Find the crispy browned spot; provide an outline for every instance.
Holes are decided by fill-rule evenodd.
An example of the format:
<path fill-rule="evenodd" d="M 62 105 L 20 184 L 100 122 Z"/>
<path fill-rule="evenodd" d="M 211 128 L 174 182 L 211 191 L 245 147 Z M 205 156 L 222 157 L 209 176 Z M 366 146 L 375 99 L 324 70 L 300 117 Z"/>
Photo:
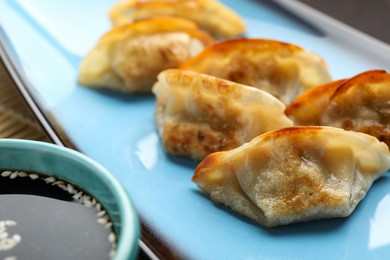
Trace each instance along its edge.
<path fill-rule="evenodd" d="M 119 37 L 125 33 L 135 36 L 152 34 L 168 32 L 184 32 L 193 37 L 199 39 L 206 47 L 214 42 L 213 38 L 203 31 L 200 30 L 194 22 L 182 18 L 174 17 L 167 17 L 159 16 L 157 17 L 152 17 L 139 20 L 135 22 L 122 25 L 114 28 L 106 33 L 102 36 L 101 40 L 114 40 Z"/>
<path fill-rule="evenodd" d="M 366 84 L 373 83 L 378 83 L 384 81 L 390 81 L 390 74 L 383 70 L 371 70 L 359 74 L 351 78 L 340 85 L 331 97 L 331 100 L 335 98 L 339 95 L 341 95 L 347 91 L 351 88 L 362 83 Z"/>
<path fill-rule="evenodd" d="M 224 157 L 226 153 L 227 152 L 215 152 L 217 153 L 213 153 L 207 156 L 199 163 L 194 172 L 194 174 L 192 178 L 192 181 L 196 182 L 196 180 L 200 178 L 203 172 L 202 170 L 205 169 L 210 168 L 217 167 L 221 164 L 220 159 Z"/>
<path fill-rule="evenodd" d="M 235 49 L 242 49 L 242 51 L 256 52 L 259 51 L 270 51 L 274 50 L 283 49 L 289 52 L 303 51 L 301 47 L 291 44 L 272 40 L 264 39 L 249 39 L 241 38 L 239 39 L 235 39 L 227 40 L 217 43 L 211 45 L 203 50 L 200 54 L 193 58 L 182 64 L 180 68 L 185 69 L 191 68 L 196 64 L 212 55 L 220 53 L 223 54 Z"/>
<path fill-rule="evenodd" d="M 287 116 L 294 115 L 300 109 L 307 109 L 312 106 L 315 101 L 320 99 L 324 97 L 324 105 L 326 105 L 329 99 L 342 83 L 346 81 L 345 79 L 341 79 L 317 86 L 304 92 L 300 95 L 288 106 L 286 108 L 285 112 Z M 317 105 L 322 105 L 321 103 Z"/>
<path fill-rule="evenodd" d="M 228 150 L 239 146 L 240 142 L 234 135 L 234 131 L 220 131 L 205 127 L 204 130 L 196 124 L 189 122 L 183 123 L 168 124 L 167 122 L 164 126 L 164 130 L 163 141 L 165 150 L 169 153 L 181 156 L 199 159 L 203 158 L 209 154 L 214 152 Z"/>
<path fill-rule="evenodd" d="M 372 70 L 361 73 L 342 83 L 330 98 L 328 107 L 326 113 L 327 117 L 323 121 L 324 124 L 340 127 L 346 129 L 365 133 L 376 137 L 390 146 L 390 110 L 389 103 L 390 97 L 385 97 L 375 92 L 371 84 L 382 83 L 386 83 L 390 86 L 390 75 L 383 70 Z M 368 111 L 373 115 L 361 114 L 362 110 Z"/>

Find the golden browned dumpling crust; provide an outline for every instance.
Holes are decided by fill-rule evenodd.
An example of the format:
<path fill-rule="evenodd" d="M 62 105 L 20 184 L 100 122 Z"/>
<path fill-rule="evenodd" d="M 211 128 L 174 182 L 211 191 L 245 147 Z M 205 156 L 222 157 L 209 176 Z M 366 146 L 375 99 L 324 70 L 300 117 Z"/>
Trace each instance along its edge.
<path fill-rule="evenodd" d="M 295 45 L 267 39 L 235 39 L 218 42 L 206 48 L 198 55 L 182 64 L 180 68 L 191 70 L 207 74 L 255 87 L 268 92 L 278 98 L 285 104 L 290 104 L 298 94 L 306 90 L 321 84 L 331 81 L 331 77 L 326 64 L 322 58 L 313 53 L 305 50 Z"/>
<path fill-rule="evenodd" d="M 377 70 L 362 73 L 350 79 L 341 85 L 332 96 L 327 107 L 322 116 L 321 120 L 321 124 L 339 127 L 350 130 L 366 133 L 376 137 L 390 146 L 390 75 L 384 71 Z"/>
<path fill-rule="evenodd" d="M 97 44 L 84 58 L 80 65 L 78 78 L 78 82 L 82 85 L 99 88 L 108 88 L 129 93 L 150 93 L 152 85 L 156 81 L 158 73 L 165 69 L 178 67 L 183 62 L 199 53 L 206 46 L 212 43 L 213 39 L 197 27 L 193 22 L 183 19 L 178 18 L 157 17 L 138 21 L 134 23 L 116 27 L 101 37 Z"/>
<path fill-rule="evenodd" d="M 191 158 L 197 160 L 203 159 L 206 155 L 218 151 L 228 150 L 237 147 L 264 132 L 293 125 L 291 121 L 283 114 L 285 106 L 278 100 L 269 94 L 260 90 L 225 80 L 191 71 L 172 69 L 159 73 L 158 82 L 152 87 L 157 99 L 156 111 L 155 115 L 159 133 L 166 152 L 172 154 Z"/>
<path fill-rule="evenodd" d="M 339 217 L 345 217 L 351 214 L 359 203 L 365 196 L 374 181 L 384 172 L 390 168 L 390 155 L 388 147 L 374 137 L 364 134 L 331 127 L 311 127 L 294 127 L 268 132 L 257 137 L 250 142 L 230 151 L 214 153 L 206 157 L 197 167 L 192 180 L 214 201 L 225 205 L 267 227 L 271 227 L 316 219 Z"/>
<path fill-rule="evenodd" d="M 291 105 L 286 108 L 286 114 L 293 120 L 296 125 L 323 125 L 332 126 L 365 133 L 373 135 L 390 146 L 390 74 L 382 70 L 374 70 L 361 73 L 347 80 L 342 80 L 333 82 L 326 85 L 317 87 L 304 93 L 295 100 Z"/>
<path fill-rule="evenodd" d="M 115 5 L 110 12 L 109 16 L 112 22 L 116 26 L 135 21 L 139 19 L 147 18 L 157 16 L 171 16 L 184 18 L 193 21 L 202 29 L 206 31 L 215 37 L 220 38 L 227 38 L 243 34 L 245 31 L 245 27 L 244 23 L 238 14 L 228 8 L 217 1 L 211 0 L 126 0 Z"/>
<path fill-rule="evenodd" d="M 330 97 L 332 96 L 337 89 L 345 80 L 343 79 L 334 81 L 312 88 L 304 92 L 295 99 L 291 104 L 286 107 L 285 113 L 289 117 L 294 121 L 294 125 L 300 126 L 305 125 L 320 125 L 321 121 L 320 119 L 322 114 L 329 102 Z"/>

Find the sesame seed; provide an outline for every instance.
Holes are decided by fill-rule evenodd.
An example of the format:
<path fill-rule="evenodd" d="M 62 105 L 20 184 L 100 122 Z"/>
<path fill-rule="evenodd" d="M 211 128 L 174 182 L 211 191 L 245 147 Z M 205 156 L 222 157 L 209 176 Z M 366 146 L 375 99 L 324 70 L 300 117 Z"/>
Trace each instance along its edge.
<path fill-rule="evenodd" d="M 112 226 L 112 222 L 108 222 L 104 227 L 107 229 L 111 228 Z"/>
<path fill-rule="evenodd" d="M 29 175 L 25 172 L 22 172 L 22 171 L 18 173 L 18 177 L 26 177 Z"/>
<path fill-rule="evenodd" d="M 84 201 L 84 206 L 90 208 L 94 207 L 93 206 L 91 202 L 89 201 Z"/>
<path fill-rule="evenodd" d="M 62 189 L 62 190 L 67 191 L 67 189 L 66 185 L 62 184 L 58 184 L 57 186 Z"/>
<path fill-rule="evenodd" d="M 72 193 L 74 190 L 74 188 L 71 184 L 67 183 L 67 189 L 69 193 Z"/>
<path fill-rule="evenodd" d="M 4 258 L 4 260 L 17 260 L 19 259 L 15 256 L 11 256 Z"/>
<path fill-rule="evenodd" d="M 111 232 L 108 238 L 109 240 L 109 242 L 114 243 L 116 241 L 116 237 L 114 233 L 112 232 Z"/>
<path fill-rule="evenodd" d="M 103 217 L 106 213 L 106 211 L 102 210 L 104 211 L 99 211 L 96 216 L 99 217 Z"/>
<path fill-rule="evenodd" d="M 2 178 L 3 177 L 7 177 L 11 175 L 13 173 L 10 171 L 5 171 L 1 173 Z"/>
<path fill-rule="evenodd" d="M 21 236 L 17 234 L 13 235 L 13 240 L 17 243 L 19 243 L 21 240 Z"/>
<path fill-rule="evenodd" d="M 1 243 L 2 250 L 9 250 L 13 248 L 16 244 L 12 239 L 3 239 L 2 238 Z"/>
<path fill-rule="evenodd" d="M 5 232 L 5 231 L 1 233 L 0 234 L 0 239 L 2 239 L 7 238 L 9 234 L 7 233 L 9 232 Z"/>
<path fill-rule="evenodd" d="M 65 183 L 62 181 L 56 181 L 51 184 L 54 186 L 64 185 Z"/>
<path fill-rule="evenodd" d="M 40 177 L 36 174 L 29 174 L 29 177 L 33 180 L 37 179 Z"/>
<path fill-rule="evenodd" d="M 108 221 L 104 218 L 98 218 L 97 221 L 99 224 L 105 225 L 107 222 Z"/>
<path fill-rule="evenodd" d="M 18 172 L 17 171 L 13 172 L 10 176 L 10 179 L 14 179 L 18 176 Z"/>
<path fill-rule="evenodd" d="M 84 195 L 82 199 L 84 205 L 90 207 L 92 206 L 92 201 L 90 196 Z"/>
<path fill-rule="evenodd" d="M 82 202 L 83 204 L 87 204 L 92 205 L 91 197 L 87 195 L 84 195 L 82 198 Z"/>
<path fill-rule="evenodd" d="M 55 182 L 56 179 L 54 177 L 50 176 L 51 177 L 48 177 L 44 179 L 46 183 L 51 183 Z"/>
<path fill-rule="evenodd" d="M 79 192 L 72 197 L 76 200 L 79 200 L 81 197 L 83 193 L 81 190 L 80 192 Z"/>
<path fill-rule="evenodd" d="M 16 226 L 17 224 L 17 222 L 12 220 L 6 220 L 5 223 L 6 226 Z"/>

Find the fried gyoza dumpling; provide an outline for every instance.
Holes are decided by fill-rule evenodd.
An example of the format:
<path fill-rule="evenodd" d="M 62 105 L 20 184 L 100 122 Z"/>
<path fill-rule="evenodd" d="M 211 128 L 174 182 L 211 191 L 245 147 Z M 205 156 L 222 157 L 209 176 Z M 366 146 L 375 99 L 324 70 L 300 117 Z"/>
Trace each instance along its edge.
<path fill-rule="evenodd" d="M 343 128 L 347 130 L 351 130 L 366 133 L 376 137 L 390 146 L 390 75 L 384 71 L 375 70 L 377 71 L 369 71 L 358 75 L 341 84 L 331 98 L 321 118 L 321 124 Z"/>
<path fill-rule="evenodd" d="M 197 23 L 199 27 L 208 32 L 212 35 L 218 38 L 226 38 L 242 34 L 245 32 L 245 25 L 238 15 L 217 1 L 211 0 L 126 0 L 126 1 L 119 3 L 113 7 L 109 14 L 110 18 L 114 25 L 120 25 L 126 23 L 133 22 L 141 18 L 146 18 L 156 16 L 173 16 L 185 18 Z"/>
<path fill-rule="evenodd" d="M 373 135 L 390 146 L 390 75 L 384 71 L 380 70 L 367 71 L 347 80 L 336 81 L 327 85 L 314 88 L 299 96 L 286 110 L 286 114 L 293 119 L 296 125 L 323 125 L 332 126 L 365 133 Z"/>
<path fill-rule="evenodd" d="M 294 122 L 295 125 L 320 125 L 321 123 L 320 119 L 323 112 L 328 104 L 330 98 L 334 93 L 337 89 L 345 80 L 342 79 L 334 81 L 312 88 L 304 92 L 295 99 L 294 102 L 287 106 L 285 111 L 286 115 L 290 117 Z"/>
<path fill-rule="evenodd" d="M 269 94 L 260 90 L 211 76 L 191 71 L 172 69 L 161 72 L 158 77 L 158 82 L 154 85 L 153 90 L 157 98 L 156 119 L 159 133 L 166 152 L 176 155 L 188 157 L 198 160 L 213 152 L 227 150 L 237 147 L 264 132 L 293 125 L 291 121 L 284 115 L 285 106 L 278 100 Z"/>
<path fill-rule="evenodd" d="M 78 80 L 81 85 L 102 88 L 109 88 L 130 93 L 145 93 L 150 92 L 153 84 L 156 80 L 158 73 L 167 68 L 174 68 L 180 65 L 181 63 L 200 52 L 204 47 L 212 43 L 213 39 L 203 32 L 199 30 L 195 24 L 184 19 L 176 18 L 161 18 L 163 17 L 141 20 L 134 23 L 117 27 L 102 36 L 96 45 L 86 56 L 82 61 L 80 65 Z"/>
<path fill-rule="evenodd" d="M 268 92 L 280 99 L 283 103 L 288 104 L 300 93 L 310 88 L 330 81 L 331 77 L 326 64 L 319 56 L 294 45 L 271 40 L 261 39 L 238 39 L 234 40 L 229 40 L 213 44 L 206 48 L 198 55 L 182 64 L 180 68 L 196 71 L 255 87 Z"/>
<path fill-rule="evenodd" d="M 231 151 L 214 153 L 205 158 L 198 166 L 193 177 L 194 182 L 217 203 L 221 203 L 267 227 L 271 227 L 310 220 L 337 217 L 345 217 L 351 214 L 358 204 L 365 196 L 372 184 L 382 173 L 390 168 L 390 156 L 388 147 L 374 137 L 364 134 L 331 127 L 316 127 L 294 127 L 268 132 Z"/>

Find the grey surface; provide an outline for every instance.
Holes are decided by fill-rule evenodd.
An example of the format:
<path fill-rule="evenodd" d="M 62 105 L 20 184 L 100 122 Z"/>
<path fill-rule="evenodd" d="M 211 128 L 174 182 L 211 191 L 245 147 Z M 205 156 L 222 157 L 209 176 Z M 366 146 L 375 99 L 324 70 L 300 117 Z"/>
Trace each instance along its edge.
<path fill-rule="evenodd" d="M 298 0 L 340 21 L 353 27 L 386 43 L 390 44 L 390 0 Z"/>

